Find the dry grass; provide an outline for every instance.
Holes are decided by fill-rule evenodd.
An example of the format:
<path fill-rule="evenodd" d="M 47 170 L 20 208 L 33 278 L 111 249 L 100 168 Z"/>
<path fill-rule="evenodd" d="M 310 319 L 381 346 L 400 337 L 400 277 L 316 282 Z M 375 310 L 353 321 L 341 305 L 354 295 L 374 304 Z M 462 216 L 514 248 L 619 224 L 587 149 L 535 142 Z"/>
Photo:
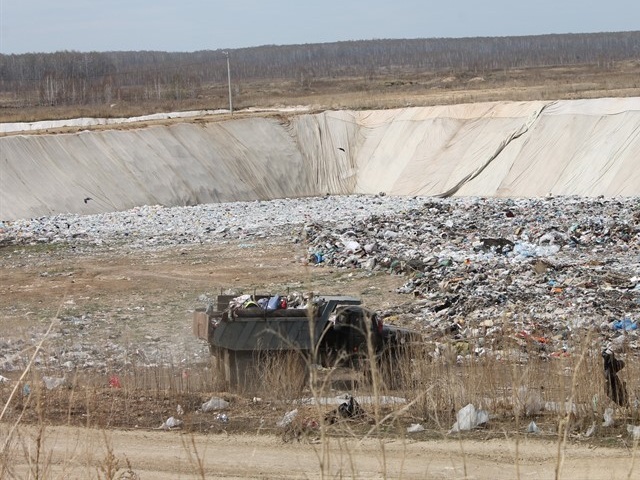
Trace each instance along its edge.
<path fill-rule="evenodd" d="M 307 373 L 308 367 L 304 357 L 298 351 L 287 351 L 283 352 L 270 352 L 256 355 L 259 383 L 257 389 L 258 395 L 264 392 L 265 398 L 287 402 L 300 397 L 304 391 L 307 381 Z"/>
<path fill-rule="evenodd" d="M 269 108 L 286 106 L 307 105 L 316 110 L 339 109 L 363 110 L 494 101 L 519 101 L 640 96 L 640 62 L 618 62 L 607 68 L 595 65 L 578 65 L 567 67 L 541 67 L 480 72 L 458 72 L 402 71 L 373 77 L 331 78 L 316 78 L 308 85 L 303 86 L 297 82 L 276 82 L 269 80 L 258 82 L 246 82 L 236 78 L 234 109 L 239 110 L 249 107 Z M 115 105 L 59 106 L 52 107 L 14 106 L 10 97 L 0 98 L 0 122 L 12 122 L 85 117 L 128 117 L 160 112 L 229 108 L 226 84 L 204 86 L 198 97 L 179 101 L 137 102 L 118 101 Z"/>

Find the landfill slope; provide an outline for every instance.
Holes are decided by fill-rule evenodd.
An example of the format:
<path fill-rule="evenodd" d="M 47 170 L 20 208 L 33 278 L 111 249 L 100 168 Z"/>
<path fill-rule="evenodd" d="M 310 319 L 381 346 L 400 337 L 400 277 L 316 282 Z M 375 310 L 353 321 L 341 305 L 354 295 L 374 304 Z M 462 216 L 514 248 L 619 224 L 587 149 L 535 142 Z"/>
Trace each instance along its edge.
<path fill-rule="evenodd" d="M 73 134 L 14 136 L 0 139 L 3 164 L 0 194 L 1 218 L 8 219 L 54 214 L 61 212 L 92 213 L 123 210 L 142 205 L 190 205 L 202 203 L 275 198 L 308 195 L 309 172 L 300 168 L 302 155 L 285 130 L 272 120 L 257 118 L 229 122 L 198 125 L 188 123 L 120 131 L 88 132 Z"/>
<path fill-rule="evenodd" d="M 293 116 L 286 120 L 265 117 L 243 118 L 223 122 L 170 124 L 144 128 L 60 134 L 13 135 L 0 137 L 0 219 L 11 220 L 68 212 L 84 214 L 123 210 L 142 205 L 180 205 L 322 195 L 384 192 L 395 195 L 539 197 L 547 195 L 620 196 L 640 196 L 640 98 L 542 102 L 502 102 L 371 111 L 331 111 Z"/>

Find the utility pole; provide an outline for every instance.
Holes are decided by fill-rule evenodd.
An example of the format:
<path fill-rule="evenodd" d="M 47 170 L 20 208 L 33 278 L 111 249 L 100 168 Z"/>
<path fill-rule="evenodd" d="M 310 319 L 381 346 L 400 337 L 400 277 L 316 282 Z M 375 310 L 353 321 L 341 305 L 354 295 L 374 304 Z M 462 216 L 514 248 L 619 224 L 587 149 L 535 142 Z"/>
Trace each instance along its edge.
<path fill-rule="evenodd" d="M 227 66 L 228 82 L 229 105 L 230 114 L 233 115 L 232 91 L 231 84 L 231 76 L 230 65 L 229 52 L 223 52 L 223 53 L 226 57 Z"/>

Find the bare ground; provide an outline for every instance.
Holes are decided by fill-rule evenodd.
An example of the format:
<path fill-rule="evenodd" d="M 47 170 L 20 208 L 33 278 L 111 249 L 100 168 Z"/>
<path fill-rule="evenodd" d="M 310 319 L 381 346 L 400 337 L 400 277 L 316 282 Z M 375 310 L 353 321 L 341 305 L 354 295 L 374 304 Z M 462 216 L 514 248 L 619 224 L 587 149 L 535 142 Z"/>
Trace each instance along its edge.
<path fill-rule="evenodd" d="M 399 478 L 464 479 L 562 478 L 585 479 L 632 479 L 637 472 L 631 451 L 570 444 L 559 451 L 557 442 L 525 439 L 519 441 L 496 439 L 486 441 L 446 439 L 434 441 L 416 441 L 409 439 L 391 439 L 330 437 L 323 442 L 315 441 L 285 443 L 278 437 L 252 434 L 230 435 L 200 435 L 151 431 L 103 431 L 65 427 L 46 428 L 45 444 L 50 460 L 46 478 L 92 478 L 107 471 L 115 472 L 119 478 L 144 478 L 165 479 L 188 478 L 223 478 L 234 479 L 257 478 L 285 479 L 290 478 Z M 18 478 L 28 478 L 29 466 L 24 458 L 11 465 L 11 472 Z M 29 443 L 38 433 L 34 428 L 21 429 L 17 443 Z M 109 457 L 109 450 L 119 461 L 117 467 Z"/>

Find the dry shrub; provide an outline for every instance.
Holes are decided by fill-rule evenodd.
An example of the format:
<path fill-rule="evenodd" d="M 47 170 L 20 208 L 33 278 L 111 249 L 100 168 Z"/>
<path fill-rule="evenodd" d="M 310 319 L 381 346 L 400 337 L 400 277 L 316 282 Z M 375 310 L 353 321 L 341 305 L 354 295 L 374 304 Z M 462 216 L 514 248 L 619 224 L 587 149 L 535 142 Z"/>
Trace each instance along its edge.
<path fill-rule="evenodd" d="M 434 358 L 432 346 L 427 350 L 413 352 L 411 358 L 399 363 L 397 374 L 403 384 L 400 390 L 408 400 L 420 397 L 411 408 L 411 416 L 431 424 L 436 429 L 448 429 L 455 420 L 455 413 L 468 403 L 486 410 L 510 431 L 521 432 L 532 419 L 544 423 L 548 434 L 556 431 L 560 423 L 565 424 L 571 433 L 584 433 L 594 422 L 600 426 L 606 408 L 614 408 L 619 428 L 627 423 L 638 424 L 640 396 L 640 364 L 629 352 L 625 368 L 618 374 L 625 381 L 629 396 L 629 406 L 619 407 L 606 396 L 605 389 L 601 346 L 588 335 L 568 353 L 544 354 L 540 345 L 510 345 L 498 354 L 478 356 L 474 354 L 454 355 L 445 347 L 440 355 Z"/>
<path fill-rule="evenodd" d="M 263 392 L 271 398 L 286 401 L 291 401 L 299 397 L 307 384 L 308 376 L 308 368 L 307 361 L 303 355 L 297 351 L 266 351 L 256 354 L 256 361 L 257 375 L 259 391 Z"/>

